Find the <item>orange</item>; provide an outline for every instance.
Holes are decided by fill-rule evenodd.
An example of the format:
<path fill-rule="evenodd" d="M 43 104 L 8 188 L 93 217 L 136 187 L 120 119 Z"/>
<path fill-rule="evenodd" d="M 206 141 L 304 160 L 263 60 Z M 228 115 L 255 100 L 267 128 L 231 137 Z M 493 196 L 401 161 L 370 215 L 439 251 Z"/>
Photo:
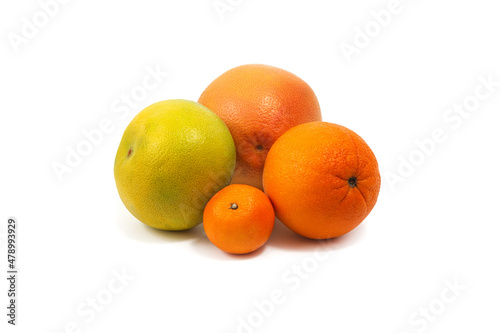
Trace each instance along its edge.
<path fill-rule="evenodd" d="M 340 236 L 352 230 L 362 222 L 373 208 L 377 200 L 381 182 L 377 161 L 373 152 L 361 137 L 347 128 L 339 125 L 323 122 L 315 122 L 300 125 L 288 131 L 278 139 L 269 152 L 263 174 L 264 189 L 275 209 L 277 218 L 289 228 L 302 236 L 315 239 L 326 239 Z"/>
<path fill-rule="evenodd" d="M 262 246 L 269 238 L 273 229 L 275 216 L 273 207 L 267 196 L 260 189 L 246 185 L 235 184 L 227 186 L 214 195 L 208 203 L 205 208 L 203 216 L 203 223 L 206 234 L 210 241 L 220 249 L 226 252 L 234 254 L 242 254 L 249 253 L 256 250 Z"/>
<path fill-rule="evenodd" d="M 236 67 L 222 74 L 209 85 L 202 94 L 198 102 L 207 107 L 215 113 L 225 122 L 233 137 L 237 151 L 237 157 L 236 166 L 232 181 L 233 184 L 247 184 L 262 189 L 262 173 L 267 153 L 275 141 L 290 128 L 303 123 L 321 120 L 320 106 L 315 94 L 309 85 L 294 74 L 279 68 L 264 65 L 255 64 Z"/>

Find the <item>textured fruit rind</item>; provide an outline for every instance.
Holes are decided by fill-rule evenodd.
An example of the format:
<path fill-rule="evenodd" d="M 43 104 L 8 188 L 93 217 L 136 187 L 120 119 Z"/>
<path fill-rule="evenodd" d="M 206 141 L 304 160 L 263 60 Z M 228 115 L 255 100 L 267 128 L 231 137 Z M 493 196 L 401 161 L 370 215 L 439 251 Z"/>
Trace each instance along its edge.
<path fill-rule="evenodd" d="M 303 123 L 322 120 L 319 103 L 313 90 L 306 82 L 294 74 L 280 68 L 258 64 L 250 64 L 236 67 L 231 69 L 217 77 L 205 90 L 200 97 L 198 102 L 206 106 L 220 116 L 231 132 L 237 149 L 237 160 L 235 172 L 232 180 L 232 184 L 246 184 L 262 189 L 262 173 L 267 153 L 275 141 L 290 128 Z"/>
<path fill-rule="evenodd" d="M 363 221 L 373 208 L 377 200 L 381 182 L 376 158 L 372 151 L 362 138 L 352 131 L 342 126 L 325 122 L 314 122 L 294 127 L 277 140 L 269 152 L 264 169 L 263 177 L 264 189 L 274 206 L 278 219 L 292 230 L 305 237 L 319 239 L 338 237 L 352 230 Z M 351 178 L 356 179 L 356 187 L 348 186 Z"/>
<path fill-rule="evenodd" d="M 182 100 L 169 100 L 156 103 L 146 108 L 135 117 L 125 131 L 116 154 L 114 169 L 115 180 L 120 197 L 127 208 L 138 220 L 154 228 L 169 230 L 180 230 L 192 228 L 202 222 L 202 216 L 205 205 L 214 194 L 229 183 L 234 170 L 236 154 L 234 143 L 229 131 L 221 119 L 206 107 L 194 102 Z"/>

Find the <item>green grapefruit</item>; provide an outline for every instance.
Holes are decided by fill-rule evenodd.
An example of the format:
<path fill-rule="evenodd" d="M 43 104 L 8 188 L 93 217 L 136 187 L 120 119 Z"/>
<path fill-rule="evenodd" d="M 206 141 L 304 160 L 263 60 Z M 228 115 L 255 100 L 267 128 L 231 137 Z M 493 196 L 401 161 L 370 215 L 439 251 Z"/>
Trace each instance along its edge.
<path fill-rule="evenodd" d="M 132 215 L 145 224 L 154 228 L 166 230 L 182 230 L 191 228 L 201 223 L 204 207 L 213 195 L 230 183 L 236 160 L 236 150 L 231 134 L 222 120 L 209 109 L 195 102 L 184 100 L 168 100 L 153 104 L 141 111 L 130 123 L 124 133 L 115 158 L 114 173 L 116 184 L 120 198 Z"/>

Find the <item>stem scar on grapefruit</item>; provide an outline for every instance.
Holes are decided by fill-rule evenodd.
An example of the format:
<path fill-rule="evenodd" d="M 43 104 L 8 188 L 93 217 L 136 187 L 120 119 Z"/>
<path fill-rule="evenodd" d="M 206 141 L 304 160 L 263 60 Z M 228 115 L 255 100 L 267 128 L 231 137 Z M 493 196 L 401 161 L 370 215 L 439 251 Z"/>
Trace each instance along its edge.
<path fill-rule="evenodd" d="M 297 76 L 285 70 L 267 65 L 253 64 L 236 67 L 224 73 L 214 80 L 205 90 L 200 97 L 198 102 L 207 107 L 219 116 L 228 127 L 234 139 L 237 152 L 236 168 L 232 180 L 232 184 L 246 184 L 262 189 L 262 173 L 267 153 L 275 141 L 287 130 L 299 124 L 316 121 L 322 121 L 320 108 L 316 95 L 308 84 Z"/>
<path fill-rule="evenodd" d="M 264 189 L 274 206 L 277 218 L 290 229 L 303 236 L 314 239 L 326 239 L 340 236 L 352 230 L 362 222 L 371 211 L 377 201 L 381 180 L 375 155 L 363 139 L 354 132 L 345 127 L 325 122 L 313 122 L 294 127 L 279 138 L 270 150 L 264 167 L 263 178 Z"/>

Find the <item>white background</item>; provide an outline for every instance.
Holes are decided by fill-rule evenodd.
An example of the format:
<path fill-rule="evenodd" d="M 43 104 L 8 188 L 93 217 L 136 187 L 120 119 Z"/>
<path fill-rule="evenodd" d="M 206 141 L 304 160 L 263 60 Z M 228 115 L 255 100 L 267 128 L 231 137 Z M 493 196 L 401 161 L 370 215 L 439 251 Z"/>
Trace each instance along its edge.
<path fill-rule="evenodd" d="M 0 284 L 1 326 L 11 332 L 238 332 L 267 332 L 498 332 L 500 328 L 499 213 L 500 162 L 498 157 L 500 90 L 499 85 L 464 120 L 445 121 L 446 110 L 466 100 L 473 103 L 480 76 L 500 82 L 499 8 L 493 0 L 455 1 L 401 0 L 399 12 L 347 61 L 341 50 L 342 41 L 353 45 L 357 29 L 375 28 L 370 12 L 386 9 L 390 1 L 300 1 L 232 0 L 232 9 L 219 16 L 211 0 L 187 1 L 76 1 L 65 3 L 36 33 L 15 48 L 10 40 L 14 34 L 21 36 L 26 17 L 30 22 L 42 10 L 38 1 L 3 1 L 0 6 L 0 103 L 1 117 L 0 200 L 2 271 L 6 270 L 6 217 L 15 216 L 19 223 L 18 326 L 6 325 L 7 283 L 3 277 Z M 230 68 L 247 63 L 262 63 L 284 68 L 300 76 L 313 87 L 321 104 L 324 120 L 347 126 L 363 137 L 377 155 L 383 182 L 378 204 L 361 226 L 348 235 L 322 244 L 296 236 L 278 223 L 265 248 L 245 257 L 222 253 L 207 240 L 201 226 L 186 232 L 161 232 L 142 225 L 128 213 L 119 199 L 113 179 L 113 161 L 125 125 L 144 107 L 161 100 L 177 98 L 197 100 L 204 88 L 216 77 Z M 82 132 L 96 129 L 103 119 L 109 119 L 113 127 L 81 162 L 58 180 L 52 164 L 65 162 L 66 155 L 86 138 Z M 170 74 L 123 118 L 113 111 L 113 103 L 140 85 L 149 68 L 158 68 Z M 414 140 L 427 140 L 440 127 L 447 137 L 423 158 Z M 398 171 L 402 159 L 420 161 L 413 171 Z M 91 315 L 87 302 L 95 297 L 106 303 Z M 123 271 L 132 278 L 122 289 L 113 276 Z M 270 294 L 282 292 L 281 303 L 269 307 Z M 452 282 L 467 288 L 454 293 L 446 288 Z M 388 180 L 396 174 L 402 178 L 393 187 Z M 427 320 L 417 312 L 430 307 Z M 260 311 L 255 302 L 268 305 Z M 253 325 L 243 328 L 242 320 Z"/>

